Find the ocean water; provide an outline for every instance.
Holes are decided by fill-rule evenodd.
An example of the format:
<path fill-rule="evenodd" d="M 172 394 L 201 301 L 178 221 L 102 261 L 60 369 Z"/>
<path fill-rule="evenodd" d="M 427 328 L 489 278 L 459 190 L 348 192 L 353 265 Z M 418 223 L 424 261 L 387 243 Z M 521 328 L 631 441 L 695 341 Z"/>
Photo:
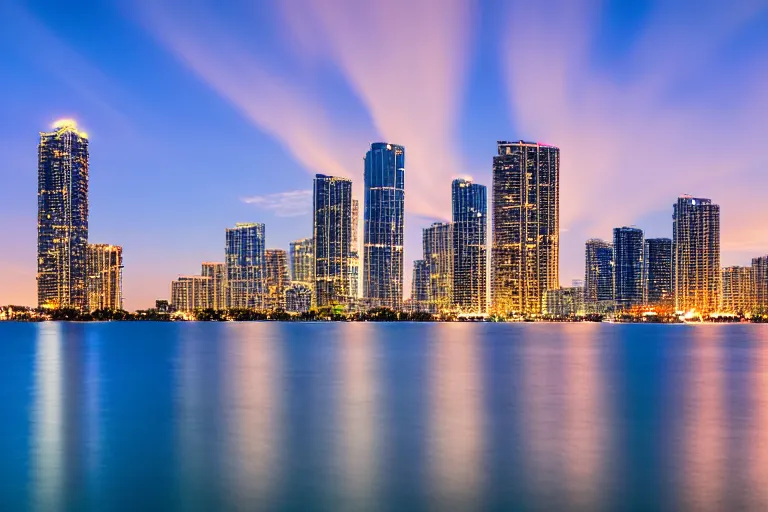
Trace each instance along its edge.
<path fill-rule="evenodd" d="M 0 510 L 501 510 L 768 510 L 768 326 L 568 324 L 264 323 L 186 323 L 0 324 Z"/>

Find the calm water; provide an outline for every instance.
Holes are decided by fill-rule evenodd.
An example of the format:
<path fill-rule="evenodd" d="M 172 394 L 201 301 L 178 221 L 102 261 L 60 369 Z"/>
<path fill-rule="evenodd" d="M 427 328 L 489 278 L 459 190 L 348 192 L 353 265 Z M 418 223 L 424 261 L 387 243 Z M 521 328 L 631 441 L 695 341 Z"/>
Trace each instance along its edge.
<path fill-rule="evenodd" d="M 768 510 L 768 326 L 646 326 L 583 324 L 368 324 L 190 323 L 18 324 L 0 323 L 0 510 L 314 509 L 337 510 L 383 509 L 666 510 Z"/>

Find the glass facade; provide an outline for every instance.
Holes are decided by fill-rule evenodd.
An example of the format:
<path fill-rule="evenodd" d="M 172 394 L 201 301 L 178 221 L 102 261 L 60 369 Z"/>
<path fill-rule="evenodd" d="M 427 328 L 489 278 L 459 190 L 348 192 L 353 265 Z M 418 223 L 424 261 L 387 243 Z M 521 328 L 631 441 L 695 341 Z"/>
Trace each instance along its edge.
<path fill-rule="evenodd" d="M 86 285 L 87 267 L 88 219 L 89 142 L 86 134 L 78 130 L 74 122 L 68 120 L 55 123 L 52 132 L 41 132 L 38 150 L 38 213 L 37 282 L 39 307 L 89 309 Z"/>
<path fill-rule="evenodd" d="M 430 309 L 432 313 L 439 313 L 451 309 L 453 298 L 453 225 L 449 223 L 433 223 L 430 227 L 423 230 L 423 256 L 429 267 L 430 285 L 429 293 Z"/>
<path fill-rule="evenodd" d="M 672 284 L 672 240 L 667 238 L 650 238 L 645 240 L 644 281 L 644 303 L 653 306 L 674 307 L 674 298 Z"/>
<path fill-rule="evenodd" d="M 88 304 L 90 311 L 102 309 L 115 310 L 122 310 L 122 271 L 123 267 L 122 252 L 122 247 L 105 244 L 88 244 L 86 260 L 87 274 L 87 286 Z"/>
<path fill-rule="evenodd" d="M 227 287 L 227 307 L 243 309 L 263 309 L 265 305 L 265 225 L 260 223 L 238 223 L 235 228 L 226 228 L 225 260 Z"/>
<path fill-rule="evenodd" d="M 558 318 L 564 318 L 576 316 L 582 316 L 584 313 L 584 287 L 566 287 L 558 289 L 546 291 L 543 306 L 543 313 Z"/>
<path fill-rule="evenodd" d="M 423 260 L 415 260 L 413 263 L 413 270 L 411 296 L 412 307 L 412 311 L 422 312 L 426 312 L 430 311 L 430 280 L 429 265 L 427 261 Z"/>
<path fill-rule="evenodd" d="M 682 196 L 673 207 L 673 278 L 676 309 L 683 312 L 695 311 L 702 314 L 715 312 L 719 309 L 721 281 L 720 252 L 720 208 L 709 199 L 696 198 L 689 196 Z"/>
<path fill-rule="evenodd" d="M 753 295 L 754 286 L 753 273 L 753 268 L 738 266 L 725 267 L 722 271 L 722 294 L 720 310 L 725 313 L 742 314 L 751 313 L 755 307 L 755 303 Z"/>
<path fill-rule="evenodd" d="M 312 238 L 305 238 L 290 243 L 291 277 L 291 282 L 299 282 L 311 287 L 314 282 L 314 251 Z"/>
<path fill-rule="evenodd" d="M 225 264 L 218 262 L 202 262 L 201 276 L 211 278 L 210 289 L 209 307 L 216 310 L 221 310 L 226 309 L 226 277 Z"/>
<path fill-rule="evenodd" d="M 643 304 L 644 237 L 642 229 L 630 227 L 614 228 L 613 234 L 614 264 L 613 270 L 614 282 L 613 286 L 615 306 L 619 309 L 626 309 Z"/>
<path fill-rule="evenodd" d="M 316 306 L 347 305 L 351 302 L 350 281 L 350 254 L 352 227 L 352 182 L 348 179 L 317 174 L 314 180 L 313 203 L 313 217 L 315 300 Z"/>
<path fill-rule="evenodd" d="M 768 256 L 760 256 L 752 259 L 752 268 L 751 266 L 753 280 L 752 285 L 752 293 L 755 310 L 763 314 L 768 313 Z"/>
<path fill-rule="evenodd" d="M 487 309 L 487 248 L 486 243 L 487 221 L 487 194 L 486 187 L 464 179 L 457 179 L 452 182 L 453 254 L 453 305 L 463 313 L 485 313 Z"/>
<path fill-rule="evenodd" d="M 291 284 L 286 290 L 285 293 L 286 311 L 296 313 L 301 313 L 309 311 L 311 307 L 313 293 L 311 288 L 305 284 L 296 282 Z"/>
<path fill-rule="evenodd" d="M 404 147 L 386 143 L 373 143 L 365 156 L 364 181 L 365 200 L 364 209 L 364 251 L 363 294 L 370 307 L 387 307 L 397 310 L 402 309 L 403 289 L 404 198 Z"/>
<path fill-rule="evenodd" d="M 559 288 L 559 164 L 560 150 L 556 147 L 536 143 L 498 141 L 498 154 L 493 160 L 493 234 L 491 279 L 492 283 L 492 309 L 499 314 L 540 314 L 545 290 Z"/>
<path fill-rule="evenodd" d="M 266 300 L 265 307 L 268 309 L 285 309 L 285 291 L 290 283 L 288 267 L 288 263 L 286 251 L 279 249 L 269 249 L 265 251 L 265 268 Z"/>
<path fill-rule="evenodd" d="M 611 243 L 600 239 L 591 239 L 586 242 L 585 261 L 584 295 L 585 309 L 587 313 L 603 313 L 612 308 L 613 304 L 613 248 Z"/>

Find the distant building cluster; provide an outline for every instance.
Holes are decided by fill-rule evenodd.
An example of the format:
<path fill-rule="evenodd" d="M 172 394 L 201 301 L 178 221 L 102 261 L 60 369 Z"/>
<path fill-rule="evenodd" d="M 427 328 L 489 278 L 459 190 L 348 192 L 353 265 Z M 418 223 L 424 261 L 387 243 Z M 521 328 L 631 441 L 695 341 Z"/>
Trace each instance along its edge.
<path fill-rule="evenodd" d="M 225 230 L 223 262 L 202 262 L 200 275 L 179 276 L 170 285 L 170 301 L 158 301 L 157 309 L 185 312 L 207 309 L 249 309 L 305 312 L 315 306 L 354 311 L 383 308 L 444 315 L 516 317 L 600 315 L 653 310 L 701 314 L 726 313 L 743 314 L 768 312 L 768 256 L 754 258 L 750 267 L 720 267 L 720 208 L 709 199 L 681 196 L 673 206 L 672 238 L 646 238 L 639 227 L 615 227 L 611 240 L 591 239 L 586 242 L 584 280 L 567 287 L 559 286 L 559 247 L 560 149 L 540 143 L 499 141 L 493 158 L 490 225 L 487 187 L 464 177 L 451 182 L 451 222 L 438 222 L 422 230 L 422 255 L 414 261 L 409 300 L 404 300 L 405 147 L 382 142 L 372 143 L 363 160 L 363 204 L 353 197 L 351 179 L 317 174 L 314 179 L 311 236 L 292 242 L 288 250 L 267 248 L 264 223 L 239 223 Z M 88 243 L 89 140 L 73 121 L 56 122 L 51 132 L 40 133 L 38 169 L 38 306 L 42 308 L 73 308 L 85 311 L 122 309 L 123 252 L 121 246 Z M 357 234 L 362 214 L 362 238 Z"/>

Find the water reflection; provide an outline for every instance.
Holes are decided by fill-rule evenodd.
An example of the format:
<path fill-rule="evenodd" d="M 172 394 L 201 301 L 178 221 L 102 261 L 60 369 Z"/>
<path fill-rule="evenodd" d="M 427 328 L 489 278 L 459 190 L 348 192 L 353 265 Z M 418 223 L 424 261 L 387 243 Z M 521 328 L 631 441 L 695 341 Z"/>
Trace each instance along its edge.
<path fill-rule="evenodd" d="M 755 336 L 752 346 L 754 353 L 749 382 L 749 394 L 751 410 L 749 429 L 746 439 L 747 459 L 749 460 L 748 469 L 749 478 L 746 487 L 751 498 L 751 502 L 756 508 L 760 506 L 768 507 L 768 332 L 764 328 L 760 334 Z"/>
<path fill-rule="evenodd" d="M 431 403 L 430 425 L 427 441 L 429 448 L 429 468 L 431 475 L 431 495 L 436 500 L 435 507 L 439 510 L 455 509 L 476 510 L 482 505 L 482 483 L 484 476 L 485 427 L 483 413 L 483 382 L 481 377 L 480 340 L 476 338 L 478 331 L 473 325 L 443 324 L 436 327 L 430 340 L 430 385 Z"/>

